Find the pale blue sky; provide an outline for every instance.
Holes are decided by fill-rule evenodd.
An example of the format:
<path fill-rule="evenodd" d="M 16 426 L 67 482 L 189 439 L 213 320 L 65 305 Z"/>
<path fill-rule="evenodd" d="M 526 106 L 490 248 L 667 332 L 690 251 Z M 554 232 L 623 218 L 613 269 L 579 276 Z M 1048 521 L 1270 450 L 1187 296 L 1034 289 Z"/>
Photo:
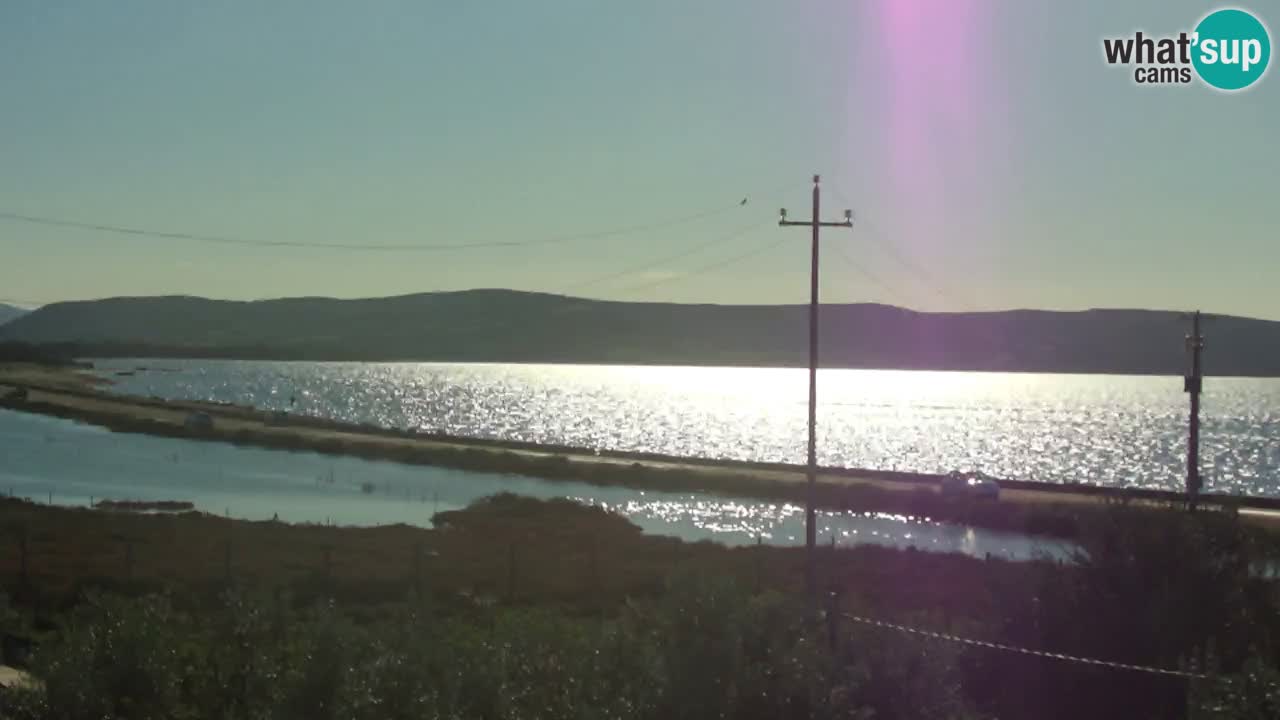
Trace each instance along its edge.
<path fill-rule="evenodd" d="M 0 211 L 247 239 L 359 244 L 468 243 L 540 238 L 634 226 L 750 202 L 705 219 L 649 232 L 526 248 L 417 253 L 219 246 L 0 221 L 0 298 L 47 301 L 115 295 L 190 294 L 230 298 L 318 295 L 349 297 L 482 287 L 562 291 L 750 226 L 754 231 L 676 261 L 585 287 L 581 294 L 608 298 L 738 303 L 804 302 L 807 298 L 807 236 L 775 225 L 777 207 L 808 217 L 807 178 L 816 171 L 831 181 L 830 217 L 850 203 L 868 225 L 827 234 L 881 284 L 871 283 L 830 250 L 823 271 L 824 300 L 887 302 L 925 309 L 1136 307 L 1191 308 L 1280 319 L 1280 142 L 1280 79 L 1274 71 L 1248 93 L 1226 96 L 1200 86 L 1144 88 L 1101 60 L 1102 36 L 1186 30 L 1215 3 L 1167 0 L 943 0 L 918 2 L 731 0 L 428 2 L 7 0 L 0 16 Z M 772 240 L 788 242 L 721 270 L 651 284 L 749 251 Z M 1275 30 L 1280 4 L 1252 5 Z"/>

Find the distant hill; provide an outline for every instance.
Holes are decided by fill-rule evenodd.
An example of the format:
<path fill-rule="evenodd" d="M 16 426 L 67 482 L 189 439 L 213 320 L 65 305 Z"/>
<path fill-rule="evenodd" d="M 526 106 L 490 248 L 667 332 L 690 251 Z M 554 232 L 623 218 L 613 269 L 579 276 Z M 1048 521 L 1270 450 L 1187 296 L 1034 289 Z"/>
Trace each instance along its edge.
<path fill-rule="evenodd" d="M 0 326 L 23 315 L 27 314 L 29 311 L 23 308 L 0 303 Z"/>
<path fill-rule="evenodd" d="M 120 298 L 51 304 L 0 327 L 0 340 L 39 343 L 74 343 L 72 350 L 83 355 L 220 357 L 335 360 L 403 360 L 801 366 L 807 365 L 807 306 L 736 306 L 611 302 L 502 290 L 475 290 L 356 300 L 301 298 L 246 302 L 183 297 Z M 1186 321 L 1176 312 L 1120 309 L 1071 312 L 1023 310 L 975 313 L 924 313 L 875 304 L 824 305 L 821 314 L 821 363 L 829 367 L 846 367 L 1152 374 L 1184 374 Z M 1206 320 L 1205 372 L 1217 375 L 1280 376 L 1280 322 L 1215 315 Z"/>

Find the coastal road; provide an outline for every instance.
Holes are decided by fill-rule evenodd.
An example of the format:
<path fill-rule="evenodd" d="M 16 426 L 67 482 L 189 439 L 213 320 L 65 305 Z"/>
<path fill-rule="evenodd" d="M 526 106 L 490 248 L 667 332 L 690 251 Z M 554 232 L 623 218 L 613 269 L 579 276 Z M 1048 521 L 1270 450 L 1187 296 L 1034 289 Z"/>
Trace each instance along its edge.
<path fill-rule="evenodd" d="M 100 390 L 107 381 L 86 372 L 29 365 L 0 365 L 0 397 L 10 388 L 23 387 L 29 392 L 25 403 L 9 403 L 10 408 L 75 419 L 116 430 L 185 437 L 184 423 L 192 412 L 206 412 L 213 420 L 213 428 L 203 439 L 365 456 L 383 456 L 391 460 L 414 458 L 410 461 L 429 465 L 431 453 L 487 452 L 538 461 L 562 460 L 569 463 L 584 463 L 628 469 L 640 465 L 647 469 L 670 471 L 689 477 L 689 490 L 698 489 L 698 479 L 720 479 L 716 486 L 723 489 L 734 478 L 793 488 L 807 480 L 802 470 L 754 468 L 730 463 L 717 464 L 711 461 L 622 457 L 563 448 L 541 449 L 463 438 L 418 437 L 309 418 L 288 419 L 273 423 L 271 414 L 248 407 L 114 395 Z M 1014 504 L 1099 504 L 1109 496 L 1057 486 L 1044 489 L 1002 487 L 999 502 Z M 845 472 L 837 474 L 828 472 L 817 477 L 824 486 L 866 487 L 899 492 L 939 491 L 937 482 L 897 480 Z M 1280 528 L 1280 510 L 1262 507 L 1243 507 L 1239 512 L 1250 521 Z M 619 484 L 626 485 L 625 472 L 619 472 Z"/>

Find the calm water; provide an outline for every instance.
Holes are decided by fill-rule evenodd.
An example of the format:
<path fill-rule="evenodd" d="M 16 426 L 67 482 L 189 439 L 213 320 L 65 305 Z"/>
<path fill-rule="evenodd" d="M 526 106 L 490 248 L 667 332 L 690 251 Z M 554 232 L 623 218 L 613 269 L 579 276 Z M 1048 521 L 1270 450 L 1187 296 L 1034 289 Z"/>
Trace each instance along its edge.
<path fill-rule="evenodd" d="M 807 374 L 803 369 L 705 368 L 605 366 L 130 360 L 97 363 L 124 393 L 231 402 L 285 410 L 296 395 L 295 411 L 351 421 L 443 431 L 452 434 L 703 457 L 798 462 L 805 458 Z M 1187 401 L 1180 378 L 845 370 L 823 370 L 819 376 L 819 460 L 826 465 L 933 472 L 976 468 L 1004 478 L 1179 489 L 1184 477 Z M 1203 399 L 1202 468 L 1210 491 L 1280 496 L 1280 380 L 1208 378 Z M 170 370 L 139 372 L 131 377 L 112 377 L 112 370 L 130 370 L 139 365 Z"/>
<path fill-rule="evenodd" d="M 344 525 L 410 524 L 429 527 L 434 512 L 461 508 L 481 497 L 504 491 L 540 498 L 566 497 L 619 512 L 649 533 L 735 545 L 754 542 L 758 535 L 770 544 L 803 545 L 803 509 L 792 504 L 734 500 L 694 493 L 657 493 L 434 468 L 234 446 L 227 444 L 112 433 L 100 428 L 59 419 L 0 410 L 0 492 L 63 505 L 86 505 L 92 499 L 187 500 L 201 510 L 259 521 L 273 516 L 289 522 L 331 522 Z M 1026 559 L 1038 553 L 1061 554 L 1062 544 L 900 516 L 823 512 L 818 514 L 819 535 L 826 543 L 834 535 L 838 545 L 868 544 Z M 365 494 L 362 483 L 372 483 L 377 490 Z"/>

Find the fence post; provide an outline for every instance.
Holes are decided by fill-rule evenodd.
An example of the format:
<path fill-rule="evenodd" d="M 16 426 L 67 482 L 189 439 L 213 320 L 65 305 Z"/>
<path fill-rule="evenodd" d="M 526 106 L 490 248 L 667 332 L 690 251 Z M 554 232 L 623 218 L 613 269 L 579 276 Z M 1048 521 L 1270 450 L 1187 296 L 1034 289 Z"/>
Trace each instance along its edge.
<path fill-rule="evenodd" d="M 839 643 L 839 622 L 840 612 L 839 591 L 834 589 L 828 593 L 827 600 L 827 619 L 829 648 L 833 654 L 838 651 Z"/>
<path fill-rule="evenodd" d="M 598 538 L 593 534 L 590 541 L 589 554 L 589 568 L 591 585 L 590 590 L 598 600 L 600 596 L 600 580 L 598 566 Z"/>
<path fill-rule="evenodd" d="M 423 552 L 422 543 L 419 542 L 414 546 L 412 567 L 413 577 L 413 587 L 419 601 L 423 599 L 422 576 Z"/>
<path fill-rule="evenodd" d="M 508 590 L 507 594 L 509 603 L 514 603 L 516 590 L 516 546 L 514 542 L 509 545 L 508 568 Z"/>
<path fill-rule="evenodd" d="M 27 528 L 24 524 L 19 531 L 18 541 L 20 556 L 20 577 L 22 585 L 26 585 L 28 581 L 28 533 Z"/>
<path fill-rule="evenodd" d="M 762 591 L 763 551 L 762 534 L 758 533 L 756 537 L 756 548 L 754 554 L 755 586 L 756 595 Z"/>

